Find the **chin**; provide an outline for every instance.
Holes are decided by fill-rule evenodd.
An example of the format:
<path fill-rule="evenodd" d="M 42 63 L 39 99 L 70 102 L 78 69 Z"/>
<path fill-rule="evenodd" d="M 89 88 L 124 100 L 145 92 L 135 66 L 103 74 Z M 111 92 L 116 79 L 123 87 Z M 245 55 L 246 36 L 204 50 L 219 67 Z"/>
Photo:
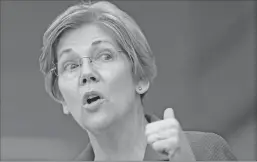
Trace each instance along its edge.
<path fill-rule="evenodd" d="M 82 118 L 81 122 L 82 127 L 88 131 L 89 131 L 94 134 L 102 132 L 106 130 L 112 125 L 115 120 L 115 113 L 103 111 L 99 111 L 91 114 L 88 114 L 83 116 L 82 114 L 81 118 Z"/>

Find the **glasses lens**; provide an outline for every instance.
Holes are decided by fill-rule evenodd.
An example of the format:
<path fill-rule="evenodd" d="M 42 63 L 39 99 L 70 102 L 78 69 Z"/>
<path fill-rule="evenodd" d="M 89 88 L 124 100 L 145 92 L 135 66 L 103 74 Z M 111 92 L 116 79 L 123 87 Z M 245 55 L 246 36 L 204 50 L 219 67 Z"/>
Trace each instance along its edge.
<path fill-rule="evenodd" d="M 86 64 L 90 65 L 93 68 L 101 68 L 108 67 L 108 64 L 112 62 L 114 58 L 114 54 L 110 53 L 103 53 L 100 55 L 96 55 L 93 57 L 83 57 L 75 61 L 70 61 L 69 63 L 65 64 L 64 68 L 60 70 L 60 74 L 58 75 L 62 76 L 67 79 L 71 79 L 79 77 L 83 72 L 83 65 Z M 54 70 L 55 73 L 57 73 L 57 70 Z"/>

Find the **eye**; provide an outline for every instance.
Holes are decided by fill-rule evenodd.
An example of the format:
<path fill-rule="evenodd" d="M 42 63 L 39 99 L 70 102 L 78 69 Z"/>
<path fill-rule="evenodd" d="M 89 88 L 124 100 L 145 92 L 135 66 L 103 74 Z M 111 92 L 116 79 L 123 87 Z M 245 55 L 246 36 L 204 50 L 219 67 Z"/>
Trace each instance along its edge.
<path fill-rule="evenodd" d="M 99 57 L 97 58 L 100 59 L 102 61 L 109 61 L 113 59 L 113 54 L 111 52 L 107 51 L 100 53 Z"/>
<path fill-rule="evenodd" d="M 77 68 L 78 68 L 79 64 L 75 63 L 68 63 L 64 65 L 64 70 L 67 71 L 72 71 Z"/>
<path fill-rule="evenodd" d="M 111 60 L 113 58 L 112 55 L 108 54 L 105 54 L 101 56 L 102 59 L 106 61 Z"/>

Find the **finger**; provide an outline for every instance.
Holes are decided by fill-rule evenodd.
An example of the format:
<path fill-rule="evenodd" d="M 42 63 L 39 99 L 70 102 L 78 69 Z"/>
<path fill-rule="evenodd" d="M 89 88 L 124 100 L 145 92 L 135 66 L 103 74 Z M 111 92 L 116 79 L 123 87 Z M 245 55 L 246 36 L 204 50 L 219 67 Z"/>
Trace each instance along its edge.
<path fill-rule="evenodd" d="M 179 147 L 178 143 L 178 139 L 176 138 L 169 138 L 171 139 L 161 140 L 157 141 L 152 144 L 153 149 L 159 153 L 164 154 L 169 154 L 173 152 Z"/>
<path fill-rule="evenodd" d="M 169 151 L 167 154 L 169 158 L 170 161 L 174 161 L 172 160 L 177 161 L 179 160 L 173 160 L 178 158 L 180 153 L 181 153 L 181 147 L 177 147 L 175 148 L 174 149 Z"/>
<path fill-rule="evenodd" d="M 176 129 L 171 129 L 157 133 L 151 134 L 148 136 L 147 135 L 147 140 L 148 144 L 151 144 L 159 140 L 164 140 L 170 138 L 177 137 L 178 135 L 178 130 Z"/>
<path fill-rule="evenodd" d="M 176 119 L 172 118 L 174 119 L 169 119 L 157 121 L 146 125 L 145 132 L 145 133 L 147 136 L 151 134 L 156 133 L 169 129 L 175 129 L 179 128 L 179 123 Z"/>
<path fill-rule="evenodd" d="M 167 108 L 164 112 L 163 120 L 164 119 L 176 118 L 175 117 L 174 112 L 172 108 Z"/>
<path fill-rule="evenodd" d="M 157 141 L 162 139 L 160 137 L 159 135 L 155 133 L 156 134 L 149 135 L 147 138 L 147 142 L 148 144 L 152 144 Z"/>

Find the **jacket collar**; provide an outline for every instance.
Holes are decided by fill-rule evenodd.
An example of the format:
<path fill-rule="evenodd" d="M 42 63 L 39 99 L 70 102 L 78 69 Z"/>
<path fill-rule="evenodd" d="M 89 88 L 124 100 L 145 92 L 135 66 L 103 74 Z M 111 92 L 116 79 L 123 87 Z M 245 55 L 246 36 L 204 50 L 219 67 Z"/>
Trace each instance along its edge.
<path fill-rule="evenodd" d="M 168 161 L 170 160 L 169 157 L 165 156 L 158 153 L 148 144 L 146 148 L 144 159 L 144 161 Z M 183 142 L 182 142 L 185 148 L 182 150 L 186 150 L 184 152 L 182 151 L 177 161 L 186 161 L 191 160 L 195 161 L 194 158 L 192 151 L 189 144 L 185 138 L 185 137 L 186 136 L 182 137 Z M 84 151 L 77 157 L 76 158 L 77 161 L 94 161 L 94 152 L 90 142 L 89 143 Z M 160 120 L 157 116 L 145 114 L 145 117 L 148 123 L 154 122 Z"/>

